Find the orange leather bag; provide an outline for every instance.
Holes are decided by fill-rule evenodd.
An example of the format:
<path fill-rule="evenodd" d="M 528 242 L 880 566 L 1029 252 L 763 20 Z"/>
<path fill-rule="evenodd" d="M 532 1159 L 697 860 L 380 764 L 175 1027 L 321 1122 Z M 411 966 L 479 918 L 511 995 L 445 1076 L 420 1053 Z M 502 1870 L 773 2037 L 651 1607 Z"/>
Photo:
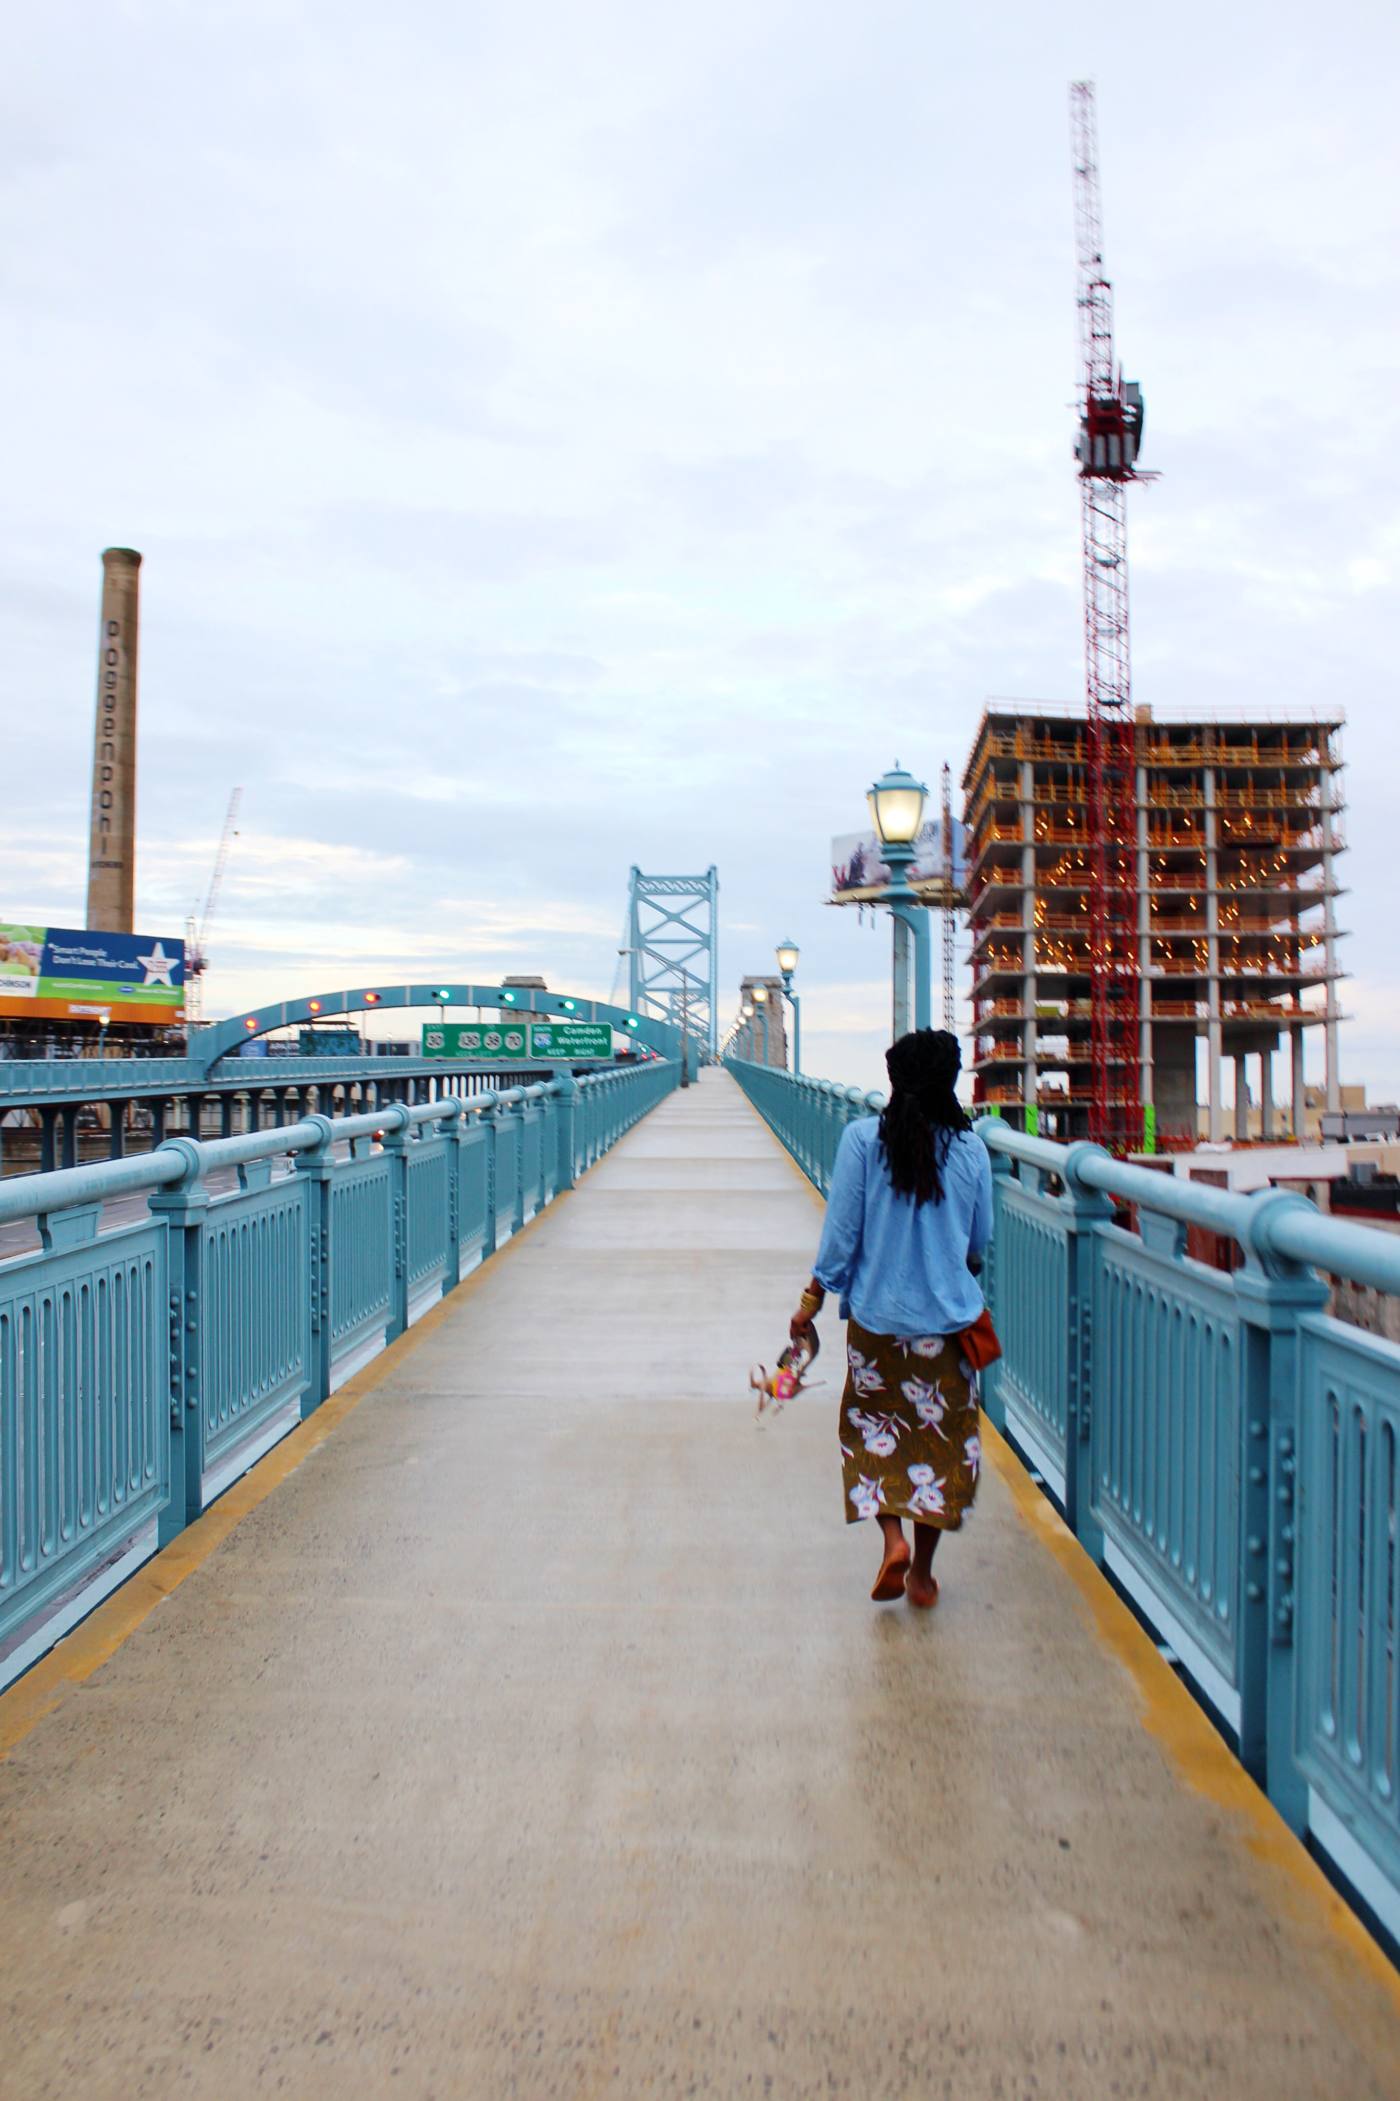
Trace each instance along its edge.
<path fill-rule="evenodd" d="M 1002 1348 L 989 1312 L 985 1307 L 976 1321 L 961 1333 L 960 1339 L 964 1356 L 977 1372 L 983 1370 L 1002 1356 Z"/>

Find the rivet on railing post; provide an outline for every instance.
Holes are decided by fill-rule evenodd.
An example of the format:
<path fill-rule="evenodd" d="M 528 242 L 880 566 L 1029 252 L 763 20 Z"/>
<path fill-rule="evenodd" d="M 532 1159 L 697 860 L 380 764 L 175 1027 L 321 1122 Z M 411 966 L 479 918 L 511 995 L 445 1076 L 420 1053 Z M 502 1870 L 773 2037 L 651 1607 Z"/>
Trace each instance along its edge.
<path fill-rule="evenodd" d="M 536 1212 L 542 1211 L 550 1201 L 554 1185 L 553 1179 L 557 1164 L 556 1149 L 557 1143 L 555 1098 L 549 1086 L 540 1084 L 535 1091 L 533 1107 L 538 1121 L 539 1133 L 539 1158 L 536 1195 Z"/>
<path fill-rule="evenodd" d="M 319 1134 L 318 1142 L 296 1153 L 295 1172 L 306 1184 L 307 1216 L 307 1300 L 310 1315 L 309 1380 L 301 1402 L 302 1419 L 310 1416 L 330 1392 L 332 1346 L 330 1292 L 332 1268 L 332 1183 L 334 1171 L 331 1155 L 333 1128 L 330 1119 L 317 1113 L 301 1120 L 315 1126 Z"/>
<path fill-rule="evenodd" d="M 386 1325 L 386 1342 L 392 1342 L 407 1330 L 409 1287 L 408 1225 L 409 1137 L 412 1121 L 408 1107 L 402 1104 L 392 1104 L 384 1110 L 383 1150 L 389 1161 L 391 1238 L 390 1242 L 389 1313 Z"/>
<path fill-rule="evenodd" d="M 204 1467 L 203 1308 L 204 1271 L 202 1229 L 210 1198 L 199 1182 L 203 1162 L 199 1146 L 187 1137 L 166 1139 L 156 1151 L 177 1156 L 182 1166 L 181 1177 L 148 1197 L 148 1210 L 165 1221 L 167 1236 L 168 1285 L 171 1308 L 171 1405 L 169 1415 L 168 1498 L 158 1524 L 158 1543 L 165 1545 L 201 1512 Z"/>
<path fill-rule="evenodd" d="M 1004 1188 L 1010 1188 L 1013 1178 L 1012 1161 L 999 1151 L 989 1148 L 993 1182 L 993 1233 L 983 1259 L 983 1267 L 979 1280 L 985 1301 L 996 1324 L 999 1313 L 997 1239 L 996 1225 L 1001 1215 Z M 990 1422 L 1002 1434 L 1006 1429 L 1006 1409 L 1000 1389 L 1001 1365 L 997 1363 L 988 1367 L 980 1377 L 981 1405 Z"/>
<path fill-rule="evenodd" d="M 443 1296 L 455 1289 L 461 1278 L 460 1255 L 461 1181 L 463 1151 L 465 1143 L 463 1102 L 456 1098 L 444 1096 L 435 1105 L 439 1111 L 438 1127 L 445 1142 L 446 1202 Z"/>
<path fill-rule="evenodd" d="M 552 1083 L 556 1121 L 556 1190 L 571 1190 L 575 1185 L 575 1163 L 576 1131 L 581 1095 L 578 1081 L 570 1072 L 560 1072 Z"/>
<path fill-rule="evenodd" d="M 499 1125 L 499 1099 L 493 1089 L 483 1102 L 477 1112 L 485 1143 L 483 1233 L 481 1260 L 485 1263 L 496 1250 L 498 1242 L 497 1223 L 497 1192 Z"/>
<path fill-rule="evenodd" d="M 1310 1268 L 1278 1255 L 1271 1240 L 1271 1223 L 1283 1210 L 1312 1209 L 1291 1192 L 1271 1190 L 1252 1198 L 1241 1242 L 1247 1259 L 1231 1278 L 1242 1325 L 1240 1421 L 1246 1442 L 1266 1449 L 1242 1468 L 1245 1478 L 1239 1513 L 1240 1536 L 1253 1552 L 1255 1541 L 1267 1542 L 1267 1584 L 1246 1586 L 1239 1636 L 1240 1758 L 1267 1790 L 1274 1805 L 1295 1831 L 1306 1829 L 1309 1791 L 1294 1758 L 1294 1456 L 1297 1425 L 1300 1318 L 1326 1307 L 1327 1286 Z"/>
<path fill-rule="evenodd" d="M 1064 1196 L 1058 1200 L 1067 1223 L 1066 1404 L 1065 1502 L 1067 1523 L 1096 1563 L 1104 1558 L 1103 1530 L 1093 1513 L 1100 1416 L 1107 1422 L 1107 1407 L 1097 1408 L 1096 1382 L 1109 1376 L 1108 1352 L 1096 1349 L 1093 1320 L 1100 1228 L 1113 1221 L 1113 1201 L 1083 1179 L 1083 1169 L 1091 1159 L 1108 1159 L 1105 1149 L 1084 1140 L 1067 1148 L 1062 1173 Z"/>
<path fill-rule="evenodd" d="M 820 1193 L 824 1196 L 829 1195 L 836 1150 L 844 1123 L 844 1113 L 840 1091 L 834 1082 L 823 1082 L 823 1109 L 821 1149 L 818 1174 L 816 1180 Z"/>

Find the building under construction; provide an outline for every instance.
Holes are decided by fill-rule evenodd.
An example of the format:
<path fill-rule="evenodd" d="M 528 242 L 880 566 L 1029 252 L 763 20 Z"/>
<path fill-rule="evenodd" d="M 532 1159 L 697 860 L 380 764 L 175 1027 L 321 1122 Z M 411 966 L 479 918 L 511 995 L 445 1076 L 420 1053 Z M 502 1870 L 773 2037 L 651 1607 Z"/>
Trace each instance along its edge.
<path fill-rule="evenodd" d="M 1257 1058 L 1262 1136 L 1275 1133 L 1272 1053 L 1288 1044 L 1291 1110 L 1280 1128 L 1297 1131 L 1303 1120 L 1306 1034 L 1313 1029 L 1324 1041 L 1327 1108 L 1339 1107 L 1337 857 L 1341 850 L 1340 717 L 1263 721 L 1156 720 L 1139 708 L 1133 724 L 1135 764 L 1136 1028 L 1115 1035 L 1138 1069 L 1123 1076 L 1122 1095 L 1142 1105 L 1142 1143 L 1196 1141 L 1199 1134 L 1198 1070 L 1202 1071 L 1206 1133 L 1216 1141 L 1230 1135 L 1221 1084 L 1224 1060 L 1234 1060 L 1235 1129 L 1247 1135 L 1249 1060 Z M 972 951 L 975 1100 L 1026 1127 L 1062 1140 L 1089 1135 L 1093 1099 L 1093 848 L 1085 714 L 1041 706 L 986 710 L 963 778 Z"/>

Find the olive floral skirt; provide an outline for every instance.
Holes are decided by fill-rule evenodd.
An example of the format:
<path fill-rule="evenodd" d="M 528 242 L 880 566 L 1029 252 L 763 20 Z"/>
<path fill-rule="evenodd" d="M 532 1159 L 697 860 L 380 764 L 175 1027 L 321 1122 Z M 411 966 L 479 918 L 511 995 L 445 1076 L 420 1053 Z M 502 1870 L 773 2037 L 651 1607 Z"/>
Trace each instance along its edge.
<path fill-rule="evenodd" d="M 840 1437 L 847 1522 L 880 1515 L 894 1515 L 943 1529 L 958 1529 L 974 1499 L 980 1472 L 979 1402 L 976 1372 L 962 1355 L 959 1337 L 898 1338 L 870 1333 L 852 1319 L 847 1326 L 848 1372 L 840 1406 Z"/>

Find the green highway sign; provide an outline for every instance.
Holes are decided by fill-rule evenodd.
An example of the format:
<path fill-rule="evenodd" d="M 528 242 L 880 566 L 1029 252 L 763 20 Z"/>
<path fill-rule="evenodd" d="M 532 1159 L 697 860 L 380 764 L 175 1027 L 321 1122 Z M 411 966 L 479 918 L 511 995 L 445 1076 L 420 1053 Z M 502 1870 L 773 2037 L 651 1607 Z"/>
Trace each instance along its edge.
<path fill-rule="evenodd" d="M 531 1050 L 535 1057 L 565 1059 L 610 1058 L 612 1054 L 612 1030 L 609 1024 L 581 1023 L 536 1023 L 531 1024 Z"/>
<path fill-rule="evenodd" d="M 502 1018 L 490 1022 L 465 1024 L 429 1023 L 422 1026 L 421 1053 L 425 1058 L 502 1063 L 510 1060 L 611 1058 L 613 1036 L 609 1024 L 536 1022 Z"/>
<path fill-rule="evenodd" d="M 462 1024 L 423 1024 L 421 1054 L 426 1058 L 444 1058 L 462 1062 L 479 1061 L 498 1063 L 512 1059 L 524 1059 L 528 1054 L 525 1022 L 513 1020 L 509 1022 Z"/>

